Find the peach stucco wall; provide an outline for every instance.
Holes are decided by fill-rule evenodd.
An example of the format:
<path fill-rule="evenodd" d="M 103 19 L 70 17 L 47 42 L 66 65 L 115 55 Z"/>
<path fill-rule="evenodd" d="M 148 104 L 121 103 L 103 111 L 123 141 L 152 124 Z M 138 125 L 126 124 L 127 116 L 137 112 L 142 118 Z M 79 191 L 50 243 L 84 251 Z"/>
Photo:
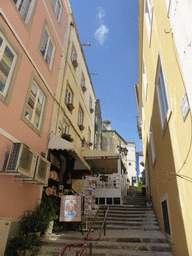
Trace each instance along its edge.
<path fill-rule="evenodd" d="M 14 83 L 10 101 L 8 105 L 0 101 L 0 107 L 1 111 L 0 118 L 0 172 L 3 165 L 6 149 L 9 152 L 14 139 L 24 143 L 34 150 L 37 154 L 46 153 L 48 143 L 54 100 L 46 85 L 46 83 L 54 95 L 56 92 L 60 65 L 67 21 L 67 16 L 65 8 L 62 18 L 61 24 L 58 24 L 50 1 L 45 0 L 37 1 L 37 3 L 33 19 L 31 24 L 27 29 L 12 1 L 2 0 L 0 6 L 0 25 L 5 29 L 8 36 L 21 55 L 21 61 L 18 67 L 18 72 Z M 33 210 L 41 197 L 42 186 L 23 183 L 20 181 L 14 180 L 14 176 L 8 176 L 0 175 L 0 217 L 8 217 L 17 222 L 25 210 Z M 26 123 L 21 118 L 32 75 L 36 77 L 41 88 L 47 96 L 47 104 L 44 118 L 42 135 L 40 136 Z M 56 50 L 52 70 L 49 70 L 39 50 L 39 46 L 45 22 L 47 22 L 56 46 Z M 25 50 L 27 51 L 29 55 L 26 54 Z M 4 134 L 7 133 L 8 137 Z"/>

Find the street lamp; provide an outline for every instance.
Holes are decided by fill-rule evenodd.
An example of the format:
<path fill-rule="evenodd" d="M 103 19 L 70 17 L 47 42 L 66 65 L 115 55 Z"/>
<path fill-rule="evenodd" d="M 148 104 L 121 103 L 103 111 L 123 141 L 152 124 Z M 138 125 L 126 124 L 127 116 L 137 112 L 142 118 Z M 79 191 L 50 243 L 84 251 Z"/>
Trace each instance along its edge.
<path fill-rule="evenodd" d="M 81 46 L 91 46 L 91 43 L 87 43 L 85 44 L 81 44 Z"/>
<path fill-rule="evenodd" d="M 125 155 L 126 157 L 128 153 L 128 149 L 126 147 L 124 148 L 120 146 L 116 146 L 120 149 L 118 149 L 120 154 L 121 153 L 123 152 Z"/>

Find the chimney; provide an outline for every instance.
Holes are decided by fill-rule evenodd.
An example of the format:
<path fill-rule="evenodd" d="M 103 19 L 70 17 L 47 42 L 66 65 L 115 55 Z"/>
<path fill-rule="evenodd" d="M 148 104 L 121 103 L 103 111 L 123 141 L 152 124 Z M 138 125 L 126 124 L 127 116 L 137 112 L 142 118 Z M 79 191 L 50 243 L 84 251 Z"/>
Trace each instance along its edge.
<path fill-rule="evenodd" d="M 111 130 L 111 121 L 107 120 L 104 120 L 103 123 L 103 130 Z"/>

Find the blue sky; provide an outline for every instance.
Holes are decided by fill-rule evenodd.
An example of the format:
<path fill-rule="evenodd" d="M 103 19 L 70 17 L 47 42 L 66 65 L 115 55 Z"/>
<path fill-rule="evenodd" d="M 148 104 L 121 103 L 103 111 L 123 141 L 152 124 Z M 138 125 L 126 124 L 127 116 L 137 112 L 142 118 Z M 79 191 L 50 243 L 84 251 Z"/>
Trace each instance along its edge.
<path fill-rule="evenodd" d="M 138 83 L 138 0 L 70 0 L 70 2 L 76 23 L 80 38 L 82 44 L 87 43 L 91 43 L 91 47 L 84 47 L 84 52 L 90 73 L 98 72 L 98 76 L 91 76 L 97 99 L 100 99 L 101 103 L 102 119 L 111 121 L 112 129 L 117 131 L 127 142 L 135 142 L 137 147 L 137 151 L 142 151 L 142 142 L 139 138 L 136 123 L 136 117 L 138 114 L 134 88 L 134 84 Z"/>

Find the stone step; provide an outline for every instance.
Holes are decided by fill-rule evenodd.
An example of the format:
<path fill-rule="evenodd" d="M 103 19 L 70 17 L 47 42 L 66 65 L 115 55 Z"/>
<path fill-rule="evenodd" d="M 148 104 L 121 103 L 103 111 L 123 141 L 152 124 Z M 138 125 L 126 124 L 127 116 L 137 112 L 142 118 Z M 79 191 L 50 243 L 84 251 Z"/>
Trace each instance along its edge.
<path fill-rule="evenodd" d="M 116 221 L 112 220 L 107 220 L 106 223 L 108 225 L 119 225 L 123 224 L 121 225 L 136 226 L 151 225 L 156 225 L 157 227 L 158 223 L 159 222 L 150 220 L 146 221 L 140 221 L 136 220 L 132 221 L 131 220 L 127 221 L 123 221 L 121 220 L 117 221 L 116 219 Z M 94 225 L 102 225 L 103 221 L 99 220 L 96 220 L 94 223 Z"/>
<path fill-rule="evenodd" d="M 122 216 L 124 217 L 119 218 L 119 216 L 109 216 L 107 217 L 107 221 L 131 221 L 146 222 L 151 221 L 156 222 L 157 220 L 157 218 L 156 217 L 142 216 L 137 217 L 136 215 L 136 218 L 133 214 L 133 216 L 127 216 L 129 217 Z M 96 220 L 103 220 L 103 217 L 101 216 L 97 216 Z M 87 218 L 87 220 L 91 221 L 93 219 L 91 218 Z"/>
<path fill-rule="evenodd" d="M 132 246 L 115 245 L 114 246 L 110 245 L 106 246 L 106 244 L 102 245 L 103 244 L 96 244 L 98 245 L 93 245 L 92 250 L 93 254 L 91 255 L 103 255 L 107 256 L 118 255 L 124 255 L 128 256 L 128 255 L 132 256 L 133 255 L 140 256 L 144 255 L 149 256 L 173 256 L 173 255 L 170 251 L 170 247 L 166 246 L 162 247 L 164 246 L 159 247 L 158 245 L 151 246 L 146 244 L 140 244 L 138 247 Z M 41 249 L 41 251 L 36 255 L 39 256 L 49 256 L 47 255 L 55 256 L 59 256 L 60 252 L 61 252 L 65 245 L 64 246 L 60 246 L 46 247 L 48 249 L 47 252 L 45 248 L 45 251 L 43 245 Z M 70 251 L 68 248 L 64 255 L 67 256 L 65 255 L 71 256 L 76 255 L 76 250 L 78 250 L 78 248 L 74 248 Z M 83 254 L 83 256 L 88 255 L 89 255 L 89 245 Z"/>
<path fill-rule="evenodd" d="M 144 225 L 136 224 L 129 224 L 125 225 L 124 223 L 124 225 L 118 224 L 107 224 L 107 230 L 115 230 L 119 229 L 119 230 L 121 229 L 126 230 L 124 229 L 129 230 L 144 230 L 148 231 L 146 230 L 155 231 L 160 230 L 159 226 L 158 225 L 142 224 Z M 99 225 L 95 224 L 93 228 L 94 230 L 98 230 L 101 229 L 101 225 Z"/>

